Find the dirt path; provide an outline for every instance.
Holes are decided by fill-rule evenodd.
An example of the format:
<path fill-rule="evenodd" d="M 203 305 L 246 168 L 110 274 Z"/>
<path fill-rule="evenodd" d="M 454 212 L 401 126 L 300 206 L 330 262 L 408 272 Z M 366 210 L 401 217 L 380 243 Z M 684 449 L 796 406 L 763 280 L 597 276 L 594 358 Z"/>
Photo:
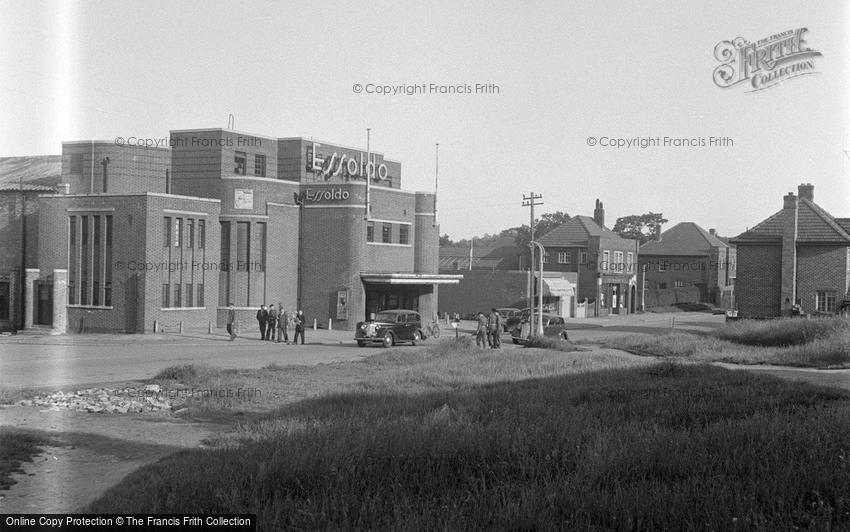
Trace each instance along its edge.
<path fill-rule="evenodd" d="M 226 426 L 200 423 L 190 423 L 164 414 L 148 415 L 139 414 L 117 415 L 91 414 L 67 410 L 43 411 L 33 407 L 8 406 L 0 408 L 0 425 L 5 430 L 26 430 L 54 437 L 61 442 L 62 446 L 45 448 L 45 453 L 34 458 L 34 462 L 23 464 L 25 474 L 12 477 L 18 482 L 8 490 L 0 492 L 0 513 L 65 513 L 72 512 L 91 502 L 134 470 L 183 449 L 201 447 L 201 442 L 215 432 L 226 430 Z"/>

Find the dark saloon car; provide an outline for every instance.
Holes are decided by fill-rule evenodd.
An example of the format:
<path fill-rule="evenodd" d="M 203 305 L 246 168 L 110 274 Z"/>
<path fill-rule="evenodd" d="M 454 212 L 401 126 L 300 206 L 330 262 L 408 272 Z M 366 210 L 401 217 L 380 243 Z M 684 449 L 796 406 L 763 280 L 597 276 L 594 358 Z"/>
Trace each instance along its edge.
<path fill-rule="evenodd" d="M 565 326 L 565 321 L 561 316 L 543 313 L 543 336 L 556 337 L 566 340 L 570 340 Z M 511 330 L 511 336 L 514 344 L 525 344 L 530 336 L 531 326 L 528 321 L 527 317 L 520 323 L 515 325 Z"/>
<path fill-rule="evenodd" d="M 506 332 L 511 331 L 520 327 L 522 323 L 528 320 L 530 313 L 529 308 L 525 308 L 520 312 L 509 318 L 505 322 L 505 328 Z M 543 326 L 550 326 L 559 325 L 566 323 L 563 317 L 554 314 L 543 312 Z M 537 318 L 537 311 L 535 308 L 535 321 Z"/>
<path fill-rule="evenodd" d="M 355 338 L 359 347 L 364 347 L 370 344 L 388 347 L 401 343 L 408 343 L 415 345 L 423 339 L 421 318 L 418 312 L 407 310 L 386 310 L 377 313 L 373 321 L 358 322 L 356 327 Z"/>
<path fill-rule="evenodd" d="M 496 311 L 501 315 L 504 332 L 509 332 L 509 322 L 513 319 L 517 318 L 521 318 L 522 311 L 520 309 L 511 307 L 505 308 L 497 308 Z"/>

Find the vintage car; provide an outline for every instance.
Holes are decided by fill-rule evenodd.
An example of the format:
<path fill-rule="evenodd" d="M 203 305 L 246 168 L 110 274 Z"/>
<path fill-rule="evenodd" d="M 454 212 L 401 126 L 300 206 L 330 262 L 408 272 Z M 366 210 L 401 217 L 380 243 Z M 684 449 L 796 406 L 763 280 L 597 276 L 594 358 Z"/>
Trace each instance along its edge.
<path fill-rule="evenodd" d="M 404 342 L 415 345 L 423 339 L 421 319 L 419 313 L 411 310 L 384 310 L 376 314 L 373 320 L 357 323 L 355 335 L 355 339 L 360 348 L 370 344 L 388 347 Z"/>
<path fill-rule="evenodd" d="M 516 308 L 509 307 L 505 308 L 497 308 L 496 311 L 501 315 L 504 332 L 509 332 L 509 327 L 508 323 L 513 319 L 517 318 L 521 318 L 522 310 Z"/>
<path fill-rule="evenodd" d="M 523 322 L 527 321 L 530 314 L 529 308 L 525 308 L 521 312 L 506 320 L 505 326 L 506 332 L 511 331 L 520 326 Z M 563 324 L 565 321 L 563 317 L 553 314 L 544 312 L 543 317 L 543 325 L 546 326 Z M 537 311 L 535 308 L 535 320 L 536 318 Z"/>
<path fill-rule="evenodd" d="M 564 323 L 564 319 L 558 316 L 550 315 L 553 318 L 547 319 L 547 314 L 544 314 L 544 321 L 543 332 L 544 336 L 557 337 L 565 340 L 569 340 L 568 334 Z M 531 326 L 527 320 L 524 320 L 511 329 L 511 334 L 512 340 L 514 344 L 525 344 L 531 335 Z"/>

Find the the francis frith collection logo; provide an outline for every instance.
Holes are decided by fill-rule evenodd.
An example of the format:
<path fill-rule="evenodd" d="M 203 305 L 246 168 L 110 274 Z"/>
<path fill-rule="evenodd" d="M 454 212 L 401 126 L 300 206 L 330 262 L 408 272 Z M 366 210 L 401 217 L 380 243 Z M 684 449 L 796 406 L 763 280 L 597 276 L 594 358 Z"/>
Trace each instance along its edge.
<path fill-rule="evenodd" d="M 815 69 L 815 58 L 822 56 L 820 52 L 809 47 L 805 39 L 807 28 L 800 28 L 786 31 L 752 42 L 740 37 L 730 41 L 722 41 L 715 46 L 714 57 L 723 64 L 716 67 L 713 74 L 714 83 L 720 88 L 728 88 L 745 83 L 752 88 L 746 92 L 753 92 L 773 87 L 782 82 L 799 76 L 817 73 Z"/>

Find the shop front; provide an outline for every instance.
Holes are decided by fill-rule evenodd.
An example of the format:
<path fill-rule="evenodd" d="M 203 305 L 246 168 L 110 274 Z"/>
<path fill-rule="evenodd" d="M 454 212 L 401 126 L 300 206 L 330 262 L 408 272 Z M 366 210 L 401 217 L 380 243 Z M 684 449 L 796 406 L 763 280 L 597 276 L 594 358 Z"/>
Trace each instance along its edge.
<path fill-rule="evenodd" d="M 429 321 L 435 317 L 437 310 L 436 304 L 438 285 L 443 284 L 457 284 L 462 279 L 463 275 L 427 274 L 399 273 L 361 273 L 365 296 L 365 314 L 367 318 L 372 314 L 385 310 L 405 309 L 419 312 L 424 321 Z"/>

